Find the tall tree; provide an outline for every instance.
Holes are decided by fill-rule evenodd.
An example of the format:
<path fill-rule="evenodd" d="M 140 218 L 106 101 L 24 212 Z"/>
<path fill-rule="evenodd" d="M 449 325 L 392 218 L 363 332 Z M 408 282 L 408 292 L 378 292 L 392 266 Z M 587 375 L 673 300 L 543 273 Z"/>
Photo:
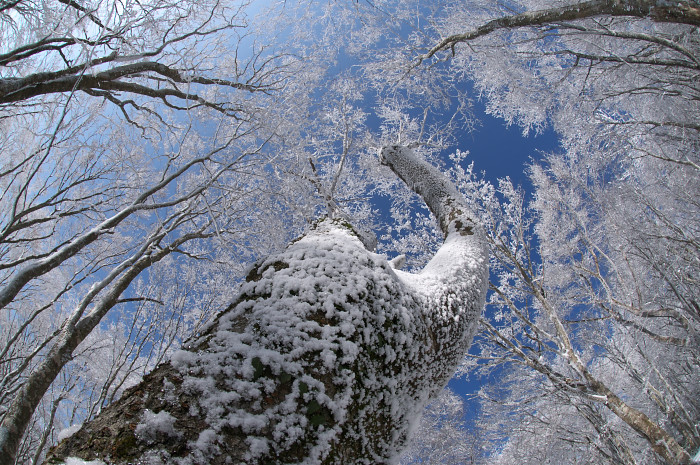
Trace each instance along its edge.
<path fill-rule="evenodd" d="M 486 246 L 480 227 L 459 195 L 441 173 L 404 147 L 383 148 L 381 159 L 424 199 L 439 223 L 446 242 L 420 273 L 412 274 L 392 269 L 385 259 L 366 250 L 351 226 L 338 219 L 326 219 L 283 252 L 260 261 L 250 272 L 241 294 L 208 328 L 121 398 L 53 451 L 50 462 L 71 456 L 122 463 L 138 460 L 195 463 L 389 463 L 405 443 L 412 420 L 426 402 L 444 386 L 471 341 L 483 303 L 487 280 Z"/>
<path fill-rule="evenodd" d="M 610 460 L 686 462 L 698 447 L 698 413 L 694 388 L 698 383 L 698 237 L 697 210 L 698 130 L 698 10 L 696 2 L 512 2 L 507 5 L 457 0 L 436 6 L 405 8 L 406 2 L 374 2 L 368 9 L 380 20 L 364 17 L 371 31 L 393 28 L 399 38 L 367 68 L 398 82 L 403 92 L 438 92 L 431 85 L 450 75 L 453 84 L 467 77 L 485 102 L 487 111 L 532 132 L 551 125 L 561 137 L 564 153 L 548 155 L 543 165 L 532 168 L 537 202 L 531 205 L 506 181 L 497 186 L 508 199 L 492 208 L 494 216 L 482 213 L 492 245 L 493 269 L 503 272 L 493 279 L 492 311 L 484 326 L 489 349 L 480 354 L 496 366 L 501 362 L 523 363 L 536 371 L 527 376 L 531 392 L 555 390 L 558 395 L 546 396 L 555 411 L 569 402 L 580 407 L 577 414 Z M 464 193 L 478 192 L 474 205 L 494 198 L 495 187 L 470 187 Z M 552 436 L 569 437 L 564 424 L 550 421 Z M 603 386 L 626 402 L 616 406 Z M 654 458 L 646 454 L 650 447 L 659 453 Z M 645 424 L 670 441 L 660 440 Z M 574 440 L 568 449 L 578 454 Z"/>
<path fill-rule="evenodd" d="M 500 216 L 482 209 L 499 277 L 493 280 L 492 308 L 501 321 L 487 320 L 482 356 L 551 371 L 557 383 L 541 370 L 522 375 L 532 389 L 555 387 L 553 412 L 569 401 L 578 407 L 579 423 L 599 433 L 598 450 L 635 460 L 646 439 L 623 424 L 588 381 L 599 381 L 685 448 L 681 460 L 696 447 L 698 314 L 697 278 L 698 60 L 697 8 L 694 2 L 512 2 L 505 6 L 489 2 L 447 1 L 429 5 L 406 1 L 329 3 L 303 11 L 304 20 L 291 22 L 291 38 L 307 29 L 322 33 L 306 49 L 361 58 L 362 67 L 350 66 L 332 86 L 319 117 L 307 118 L 305 79 L 287 80 L 287 76 L 304 71 L 291 54 L 276 54 L 246 32 L 244 10 L 217 3 L 85 4 L 57 1 L 49 15 L 22 1 L 1 5 L 3 44 L 2 123 L 4 208 L 12 213 L 1 252 L 8 262 L 0 284 L 20 283 L 17 294 L 8 286 L 3 326 L 11 329 L 3 341 L 1 418 L 9 415 L 5 399 L 20 399 L 24 380 L 71 327 L 60 328 L 68 308 L 86 309 L 106 294 L 112 271 L 127 261 L 150 234 L 166 233 L 143 257 L 168 249 L 159 262 L 149 264 L 114 301 L 133 328 L 147 328 L 141 308 L 161 309 L 163 329 L 187 308 L 175 339 L 200 323 L 237 287 L 225 284 L 227 262 L 235 269 L 239 252 L 252 257 L 266 248 L 250 241 L 283 242 L 282 228 L 267 228 L 264 236 L 241 235 L 242 224 L 258 217 L 269 223 L 291 217 L 281 205 L 297 207 L 307 221 L 324 209 L 342 218 L 350 214 L 370 223 L 369 209 L 356 200 L 372 195 L 365 175 L 376 170 L 363 148 L 397 143 L 437 151 L 467 122 L 465 77 L 485 99 L 489 111 L 529 130 L 552 124 L 562 138 L 565 155 L 549 157 L 542 168 L 532 168 L 539 199 L 528 210 L 505 182 L 498 187 L 508 194 Z M 93 389 L 67 369 L 34 408 L 46 412 L 33 418 L 37 433 L 24 438 L 35 463 L 42 456 L 32 453 L 50 441 L 39 424 L 54 422 L 67 398 L 79 388 L 94 393 L 108 386 L 87 409 L 94 412 L 117 395 L 132 369 L 109 373 Z M 417 229 L 406 235 L 410 222 L 430 226 L 426 217 L 411 218 L 405 208 L 411 200 L 400 194 L 392 212 L 399 220 L 388 231 L 404 245 L 423 255 L 434 238 Z M 289 155 L 291 162 L 257 167 L 252 156 L 272 134 L 285 136 L 277 161 Z M 99 225 L 144 195 L 143 205 L 88 242 L 81 242 L 84 224 Z M 37 275 L 16 273 L 27 282 L 13 280 L 14 272 L 54 259 L 58 250 L 78 251 Z M 367 91 L 380 89 L 373 101 L 382 126 L 379 136 L 367 135 Z M 187 276 L 186 285 L 156 287 L 154 277 Z M 199 225 L 203 235 L 178 246 L 175 241 Z M 143 424 L 168 424 L 169 418 L 152 410 Z M 65 368 L 70 355 L 87 355 L 93 346 L 86 344 L 60 358 Z M 178 205 L 166 203 L 174 193 L 196 192 Z M 252 56 L 229 52 L 232 43 L 253 48 Z M 298 107 L 293 121 L 275 117 L 291 105 Z M 149 196 L 151 181 L 171 179 Z M 197 157 L 203 158 L 173 178 L 167 178 Z M 150 363 L 163 359 L 166 348 L 156 350 Z M 114 366 L 129 366 L 122 355 L 114 356 Z M 179 255 L 199 265 L 183 268 Z M 114 114 L 133 126 L 115 126 Z M 523 213 L 536 214 L 524 227 Z M 176 217 L 189 207 L 191 216 Z M 274 130 L 258 132 L 263 123 Z M 626 376 L 610 377 L 611 369 Z"/>

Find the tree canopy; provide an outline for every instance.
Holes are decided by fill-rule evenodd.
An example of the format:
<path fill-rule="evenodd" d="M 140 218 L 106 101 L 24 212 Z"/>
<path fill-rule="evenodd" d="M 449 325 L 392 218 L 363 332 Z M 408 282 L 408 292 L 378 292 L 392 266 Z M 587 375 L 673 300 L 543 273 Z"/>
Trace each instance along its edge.
<path fill-rule="evenodd" d="M 475 342 L 457 373 L 482 385 L 471 401 L 478 413 L 469 438 L 474 463 L 539 463 L 586 460 L 590 463 L 689 463 L 700 448 L 699 364 L 700 286 L 699 124 L 700 6 L 694 1 L 525 1 L 443 0 L 428 5 L 417 0 L 330 1 L 184 1 L 0 1 L 0 457 L 0 463 L 42 463 L 48 449 L 111 404 L 158 365 L 169 360 L 189 336 L 203 332 L 240 292 L 253 262 L 278 253 L 324 215 L 353 224 L 367 244 L 376 233 L 379 252 L 417 272 L 442 244 L 439 207 L 423 204 L 421 186 L 414 178 L 407 187 L 380 163 L 377 153 L 384 147 L 405 147 L 441 170 L 484 231 L 490 254 L 489 291 Z M 471 104 L 478 99 L 491 114 L 531 135 L 550 128 L 557 134 L 561 149 L 525 160 L 529 186 L 490 177 L 471 164 L 461 135 L 480 130 Z M 419 430 L 437 457 L 453 422 Z M 502 159 L 520 168 L 523 154 Z"/>

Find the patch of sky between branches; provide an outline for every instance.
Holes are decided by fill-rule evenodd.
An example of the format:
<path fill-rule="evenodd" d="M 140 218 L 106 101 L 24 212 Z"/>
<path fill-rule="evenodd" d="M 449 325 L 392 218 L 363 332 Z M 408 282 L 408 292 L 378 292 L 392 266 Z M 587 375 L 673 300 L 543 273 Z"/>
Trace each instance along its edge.
<path fill-rule="evenodd" d="M 487 114 L 484 103 L 480 101 L 475 101 L 472 109 L 474 116 L 480 123 L 473 132 L 465 133 L 458 138 L 457 147 L 461 150 L 468 150 L 467 163 L 474 162 L 475 173 L 483 173 L 486 180 L 495 183 L 497 179 L 509 177 L 515 186 L 520 186 L 527 192 L 531 192 L 532 188 L 527 175 L 527 165 L 532 162 L 540 160 L 542 153 L 552 152 L 561 150 L 557 134 L 549 127 L 540 133 L 524 136 L 521 128 L 514 125 L 508 125 L 501 119 Z"/>

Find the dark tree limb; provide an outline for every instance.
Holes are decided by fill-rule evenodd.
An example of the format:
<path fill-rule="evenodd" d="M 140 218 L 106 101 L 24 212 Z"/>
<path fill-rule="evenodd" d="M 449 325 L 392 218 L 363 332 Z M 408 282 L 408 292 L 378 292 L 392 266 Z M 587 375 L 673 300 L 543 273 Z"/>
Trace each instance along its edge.
<path fill-rule="evenodd" d="M 454 48 L 457 44 L 470 41 L 487 35 L 498 30 L 502 30 L 547 25 L 602 16 L 647 18 L 657 22 L 666 22 L 690 25 L 700 27 L 700 8 L 697 3 L 686 0 L 675 2 L 657 2 L 653 0 L 594 0 L 565 7 L 533 11 L 494 19 L 473 30 L 464 33 L 456 34 L 446 37 L 420 58 L 421 62 L 432 57 L 439 52 Z"/>

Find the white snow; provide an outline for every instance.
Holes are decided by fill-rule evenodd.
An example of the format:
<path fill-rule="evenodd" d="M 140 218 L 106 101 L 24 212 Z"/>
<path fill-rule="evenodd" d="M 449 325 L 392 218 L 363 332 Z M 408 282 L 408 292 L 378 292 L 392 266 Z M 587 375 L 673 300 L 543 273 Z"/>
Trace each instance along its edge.
<path fill-rule="evenodd" d="M 99 460 L 87 461 L 77 458 L 73 457 L 68 457 L 65 461 L 65 465 L 106 465 L 103 461 Z"/>
<path fill-rule="evenodd" d="M 137 425 L 134 432 L 138 438 L 148 443 L 156 440 L 159 435 L 164 435 L 174 437 L 178 437 L 182 434 L 176 430 L 174 425 L 176 418 L 169 413 L 165 411 L 158 412 L 157 414 L 147 409 L 143 413 L 141 420 Z"/>
<path fill-rule="evenodd" d="M 75 424 L 77 425 L 72 425 L 60 431 L 57 436 L 57 442 L 60 442 L 70 437 L 78 431 L 79 431 L 82 426 L 82 424 Z"/>

